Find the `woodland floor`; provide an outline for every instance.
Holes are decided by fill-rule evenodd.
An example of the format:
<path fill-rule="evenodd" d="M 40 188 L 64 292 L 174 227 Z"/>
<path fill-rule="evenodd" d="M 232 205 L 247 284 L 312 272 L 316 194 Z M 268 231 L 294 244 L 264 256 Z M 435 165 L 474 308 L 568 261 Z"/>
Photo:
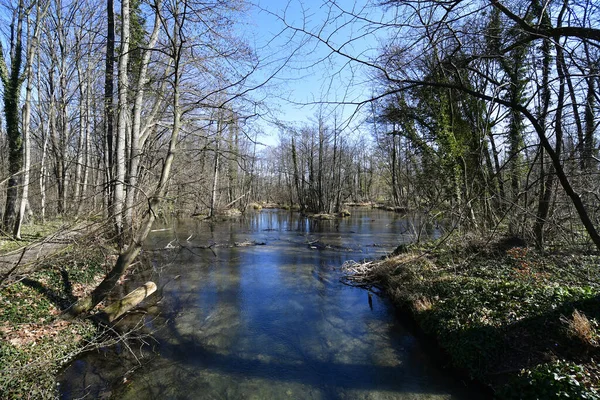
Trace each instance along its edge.
<path fill-rule="evenodd" d="M 114 261 L 110 248 L 104 247 L 91 228 L 94 224 L 80 223 L 69 227 L 59 221 L 41 226 L 28 226 L 23 235 L 23 240 L 17 241 L 8 238 L 0 239 L 0 394 L 1 399 L 24 398 L 56 398 L 58 393 L 55 378 L 59 370 L 74 357 L 84 351 L 94 348 L 104 341 L 112 339 L 103 334 L 90 320 L 67 320 L 62 317 L 63 312 L 78 298 L 87 294 L 98 284 Z"/>
<path fill-rule="evenodd" d="M 54 256 L 71 245 L 75 245 L 93 230 L 94 224 L 89 222 L 67 223 L 60 220 L 56 220 L 43 224 L 30 224 L 23 227 L 22 239 L 18 240 L 6 235 L 0 235 L 0 277 L 4 277 L 8 274 L 23 274 L 34 271 L 44 260 Z"/>
<path fill-rule="evenodd" d="M 597 363 L 600 358 L 600 256 L 595 252 L 569 251 L 537 252 L 518 239 L 505 239 L 491 243 L 478 239 L 461 238 L 422 245 L 401 246 L 390 258 L 369 262 L 345 264 L 348 282 L 388 296 L 403 310 L 408 310 L 424 333 L 435 340 L 447 355 L 448 363 L 460 372 L 491 387 L 496 397 L 502 399 L 600 399 L 600 370 Z"/>

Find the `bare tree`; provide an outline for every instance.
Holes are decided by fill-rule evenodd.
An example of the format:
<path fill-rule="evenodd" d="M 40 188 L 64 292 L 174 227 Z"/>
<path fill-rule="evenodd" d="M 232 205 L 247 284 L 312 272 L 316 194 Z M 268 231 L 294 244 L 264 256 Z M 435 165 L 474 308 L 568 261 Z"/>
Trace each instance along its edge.
<path fill-rule="evenodd" d="M 289 24 L 284 14 L 279 19 L 292 31 L 323 46 L 329 53 L 328 60 L 342 57 L 347 65 L 363 68 L 387 83 L 371 98 L 360 98 L 339 102 L 361 108 L 371 102 L 417 91 L 433 93 L 440 99 L 448 98 L 446 110 L 440 109 L 437 115 L 447 115 L 445 127 L 430 125 L 429 129 L 447 139 L 448 149 L 456 149 L 462 142 L 456 140 L 461 130 L 481 138 L 503 137 L 510 151 L 503 159 L 496 143 L 492 142 L 492 151 L 497 159 L 495 173 L 506 167 L 509 171 L 511 190 L 509 204 L 510 209 L 523 210 L 519 218 L 526 221 L 531 201 L 516 202 L 524 191 L 528 180 L 519 170 L 525 166 L 531 170 L 534 166 L 522 138 L 526 129 L 535 133 L 526 139 L 537 141 L 548 158 L 552 169 L 547 171 L 555 175 L 583 227 L 596 247 L 600 249 L 600 237 L 590 212 L 590 205 L 585 203 L 568 168 L 552 142 L 561 141 L 560 128 L 550 131 L 541 123 L 540 114 L 532 108 L 542 85 L 535 85 L 538 64 L 528 62 L 532 59 L 539 60 L 543 53 L 535 53 L 531 50 L 549 40 L 555 45 L 569 50 L 562 53 L 569 57 L 570 67 L 564 70 L 566 83 L 575 76 L 571 68 L 581 67 L 588 73 L 579 60 L 585 59 L 581 52 L 585 47 L 596 48 L 600 40 L 600 31 L 592 25 L 598 11 L 588 9 L 584 19 L 562 17 L 577 14 L 584 5 L 574 4 L 546 4 L 546 13 L 535 13 L 535 3 L 506 4 L 500 1 L 467 3 L 460 2 L 393 0 L 381 4 L 390 11 L 378 20 L 367 15 L 368 8 L 345 9 L 341 2 L 327 2 L 327 19 L 314 26 Z M 362 35 L 340 38 L 358 24 L 367 35 L 385 31 L 389 45 L 375 58 L 364 56 L 370 52 L 352 53 L 353 44 L 362 41 Z M 465 173 L 464 162 L 468 153 L 455 153 L 453 167 L 463 175 L 462 182 L 455 180 L 454 188 L 464 187 L 461 199 L 454 197 L 467 208 L 458 215 L 460 220 L 470 214 L 472 222 L 477 220 L 470 203 L 479 197 L 479 191 L 471 191 L 466 185 L 469 179 L 476 180 L 476 175 Z M 488 123 L 497 130 L 494 134 L 473 131 L 473 127 L 482 126 L 464 121 L 465 111 L 481 109 L 479 103 L 496 108 Z M 584 104 L 586 95 L 570 88 L 572 103 Z M 413 113 L 412 118 L 425 128 L 430 121 L 421 119 L 419 113 Z M 561 83 L 555 78 L 548 83 L 558 91 Z M 495 16 L 496 22 L 489 24 L 489 15 Z M 504 133 L 497 132 L 503 126 L 509 128 Z M 486 148 L 475 144 L 471 149 Z M 555 96 L 549 104 L 557 104 Z M 556 124 L 556 108 L 552 112 Z"/>
<path fill-rule="evenodd" d="M 23 25 L 26 15 L 26 7 L 23 0 L 20 0 L 16 8 L 12 10 L 13 14 L 10 30 L 10 47 L 9 56 L 11 61 L 7 64 L 4 58 L 4 50 L 0 42 L 0 76 L 4 89 L 4 109 L 9 148 L 9 178 L 6 195 L 6 203 L 3 221 L 5 230 L 10 231 L 14 228 L 17 210 L 18 188 L 20 184 L 23 165 L 23 142 L 22 133 L 20 128 L 19 97 L 24 78 L 22 74 L 23 52 Z"/>
<path fill-rule="evenodd" d="M 23 150 L 24 166 L 21 198 L 18 212 L 13 231 L 14 237 L 21 240 L 21 228 L 28 204 L 29 200 L 30 169 L 31 165 L 31 150 L 30 137 L 31 115 L 31 105 L 34 79 L 33 68 L 35 53 L 38 47 L 41 23 L 41 19 L 45 16 L 49 4 L 41 5 L 39 1 L 35 3 L 35 18 L 32 28 L 29 14 L 26 18 L 28 27 L 26 61 L 23 74 L 27 82 L 26 86 L 22 120 L 23 132 Z"/>

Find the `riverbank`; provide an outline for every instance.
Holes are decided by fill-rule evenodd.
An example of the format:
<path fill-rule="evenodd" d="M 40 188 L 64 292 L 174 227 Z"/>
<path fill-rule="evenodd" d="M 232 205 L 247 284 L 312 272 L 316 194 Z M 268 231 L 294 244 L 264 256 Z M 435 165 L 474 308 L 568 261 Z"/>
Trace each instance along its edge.
<path fill-rule="evenodd" d="M 29 243 L 28 251 L 18 251 L 18 268 L 10 268 L 3 272 L 0 284 L 0 392 L 3 398 L 56 398 L 57 390 L 55 377 L 58 371 L 78 354 L 95 347 L 104 339 L 94 324 L 89 320 L 64 320 L 60 314 L 77 298 L 91 291 L 100 281 L 106 272 L 107 262 L 111 261 L 106 249 L 101 246 L 97 238 L 86 238 L 78 235 L 76 244 L 60 239 L 46 240 L 42 237 L 39 242 Z M 21 254 L 35 254 L 35 259 L 25 260 Z M 3 260 L 12 260 L 13 255 L 9 253 L 1 256 Z"/>
<path fill-rule="evenodd" d="M 600 275 L 598 268 L 600 257 L 596 254 L 554 252 L 543 255 L 528 247 L 519 239 L 509 239 L 488 243 L 481 240 L 460 238 L 443 242 L 400 247 L 393 256 L 381 260 L 363 263 L 349 263 L 345 265 L 349 283 L 385 293 L 401 309 L 409 311 L 425 334 L 433 338 L 447 354 L 452 366 L 461 372 L 491 387 L 498 399 L 548 399 L 561 398 L 600 399 L 600 371 L 596 362 L 600 357 Z"/>

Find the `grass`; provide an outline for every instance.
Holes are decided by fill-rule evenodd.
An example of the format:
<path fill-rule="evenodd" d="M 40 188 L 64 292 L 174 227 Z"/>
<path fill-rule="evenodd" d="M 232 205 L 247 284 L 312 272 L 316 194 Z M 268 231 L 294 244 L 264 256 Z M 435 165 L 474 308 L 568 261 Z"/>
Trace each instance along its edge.
<path fill-rule="evenodd" d="M 90 290 L 105 273 L 104 256 L 97 246 L 78 250 L 70 250 L 48 259 L 34 272 L 4 284 L 0 289 L 0 392 L 3 398 L 56 398 L 57 394 L 56 389 L 55 376 L 59 369 L 94 341 L 97 333 L 96 327 L 89 320 L 78 320 L 68 321 L 61 318 L 61 312 L 73 302 L 75 298 Z"/>
<path fill-rule="evenodd" d="M 400 306 L 411 311 L 424 332 L 434 337 L 448 355 L 454 367 L 491 386 L 499 399 L 558 399 L 567 398 L 600 399 L 600 375 L 596 362 L 600 357 L 599 339 L 600 303 L 599 255 L 554 253 L 543 255 L 522 245 L 512 246 L 502 241 L 491 244 L 462 239 L 443 243 L 430 243 L 421 247 L 409 246 L 396 256 L 370 264 L 366 269 L 357 269 L 354 281 L 378 285 Z"/>
<path fill-rule="evenodd" d="M 593 319 L 591 320 L 584 314 L 575 309 L 570 319 L 566 318 L 561 318 L 561 320 L 567 327 L 570 335 L 580 340 L 583 345 L 592 346 L 598 346 L 599 331 L 598 328 L 598 321 Z"/>
<path fill-rule="evenodd" d="M 34 224 L 24 224 L 22 227 L 21 236 L 21 240 L 14 239 L 12 236 L 5 232 L 0 232 L 0 254 L 7 253 L 37 242 L 58 232 L 64 227 L 64 221 L 61 219 L 57 219 L 49 221 L 42 224 L 32 223 Z"/>

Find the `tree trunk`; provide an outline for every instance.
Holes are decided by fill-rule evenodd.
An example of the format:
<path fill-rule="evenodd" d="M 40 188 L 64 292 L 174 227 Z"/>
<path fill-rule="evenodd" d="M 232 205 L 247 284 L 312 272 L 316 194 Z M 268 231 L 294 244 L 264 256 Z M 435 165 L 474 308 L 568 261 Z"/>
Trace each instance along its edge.
<path fill-rule="evenodd" d="M 303 194 L 301 191 L 299 172 L 298 168 L 297 155 L 294 137 L 292 135 L 291 144 L 291 153 L 293 166 L 294 182 L 296 189 L 299 204 L 302 211 L 304 211 L 306 207 Z"/>
<path fill-rule="evenodd" d="M 157 285 L 153 282 L 147 282 L 147 283 L 131 292 L 121 299 L 107 306 L 100 314 L 100 318 L 109 323 L 114 321 L 132 309 L 157 290 Z"/>
<path fill-rule="evenodd" d="M 540 148 L 540 180 L 541 184 L 540 191 L 540 196 L 536 218 L 534 225 L 534 239 L 538 248 L 542 250 L 544 243 L 544 227 L 550 211 L 550 203 L 554 189 L 554 170 L 551 164 L 546 173 L 544 170 L 544 158 L 543 149 Z M 540 124 L 544 129 L 547 129 L 547 115 L 550 103 L 551 96 L 549 82 L 551 55 L 550 56 L 551 44 L 549 39 L 544 39 L 542 46 L 543 57 L 541 91 L 541 97 L 540 101 L 542 105 L 539 118 Z M 555 117 L 555 128 L 556 136 L 555 151 L 558 157 L 560 157 L 562 136 L 562 106 L 564 99 L 564 74 L 563 69 L 564 58 L 562 54 L 562 49 L 557 48 L 557 71 L 559 78 L 559 83 L 558 106 Z"/>
<path fill-rule="evenodd" d="M 85 110 L 84 114 L 86 121 L 85 127 L 83 149 L 84 153 L 83 162 L 83 175 L 81 189 L 81 199 L 78 204 L 76 212 L 76 216 L 81 215 L 82 208 L 87 196 L 89 178 L 90 162 L 90 138 L 92 130 L 91 123 L 92 119 L 91 110 L 92 106 L 91 101 L 91 93 L 92 89 L 91 80 L 91 58 L 89 58 L 86 73 Z"/>
<path fill-rule="evenodd" d="M 50 116 L 50 105 L 48 105 L 46 109 L 48 114 L 47 118 L 40 116 L 40 132 L 42 136 L 42 144 L 40 164 L 39 186 L 40 192 L 40 217 L 42 224 L 45 223 L 46 211 L 46 169 L 46 164 L 47 150 L 49 137 L 48 124 L 47 120 Z M 41 70 L 40 66 L 41 62 L 41 58 L 38 53 L 37 68 L 38 68 L 37 75 L 37 87 L 41 89 Z M 38 92 L 38 98 L 40 98 L 40 94 Z"/>
<path fill-rule="evenodd" d="M 87 90 L 84 84 L 85 80 L 80 63 L 80 57 L 78 53 L 76 64 L 77 75 L 80 83 L 79 86 L 79 131 L 77 149 L 77 153 L 74 182 L 74 193 L 73 200 L 75 204 L 74 210 L 77 216 L 81 207 L 80 206 L 83 200 L 81 195 L 82 191 L 82 183 L 83 163 L 84 155 L 85 137 L 88 122 L 86 116 L 86 92 Z"/>
<path fill-rule="evenodd" d="M 231 113 L 231 120 L 229 124 L 229 159 L 227 176 L 228 174 L 228 202 L 231 202 L 238 198 L 237 192 L 238 182 L 238 168 L 239 146 L 239 140 L 238 125 L 233 110 Z"/>
<path fill-rule="evenodd" d="M 148 81 L 147 77 L 148 67 L 152 50 L 157 43 L 160 25 L 160 21 L 157 14 L 155 14 L 154 27 L 149 42 L 144 51 L 136 84 L 136 88 L 133 112 L 133 120 L 131 130 L 131 140 L 130 149 L 129 166 L 127 174 L 129 187 L 126 193 L 125 204 L 125 210 L 124 229 L 127 235 L 131 234 L 133 230 L 133 212 L 139 177 L 139 168 L 141 156 L 141 151 L 145 143 L 146 135 L 142 136 L 141 127 L 142 111 L 145 91 L 145 87 Z M 160 8 L 160 1 L 157 1 L 156 7 Z"/>
<path fill-rule="evenodd" d="M 594 112 L 595 108 L 596 92 L 595 84 L 598 74 L 598 67 L 592 64 L 592 66 L 589 71 L 589 75 L 586 79 L 587 83 L 587 92 L 584 115 L 585 123 L 585 133 L 583 147 L 583 162 L 582 164 L 586 170 L 590 170 L 592 165 L 593 156 L 595 151 L 594 134 L 596 126 L 595 114 Z"/>
<path fill-rule="evenodd" d="M 222 125 L 221 115 L 219 114 L 217 122 L 217 130 L 215 144 L 215 150 L 213 168 L 213 179 L 211 193 L 211 199 L 210 204 L 209 217 L 212 218 L 215 216 L 216 201 L 219 173 L 219 167 L 220 137 L 221 133 Z"/>
<path fill-rule="evenodd" d="M 40 4 L 36 2 L 36 17 L 32 34 L 28 36 L 27 54 L 26 58 L 25 75 L 27 81 L 25 99 L 25 103 L 23 109 L 23 152 L 24 162 L 23 185 L 21 200 L 19 210 L 14 228 L 13 234 L 17 239 L 21 239 L 21 227 L 26 211 L 28 204 L 30 177 L 31 151 L 30 138 L 31 108 L 31 104 L 33 88 L 33 62 L 39 39 L 40 24 L 40 20 L 46 12 L 41 10 Z"/>
<path fill-rule="evenodd" d="M 16 14 L 11 25 L 11 64 L 9 72 L 3 56 L 3 50 L 0 43 L 0 75 L 4 88 L 4 108 L 9 149 L 8 166 L 9 177 L 6 195 L 6 202 L 3 222 L 5 230 L 12 232 L 16 220 L 18 193 L 18 189 L 21 182 L 21 174 L 23 166 L 22 138 L 20 129 L 19 110 L 19 98 L 22 81 L 21 74 L 22 54 L 22 28 L 24 3 L 20 0 Z M 15 21 L 17 25 L 15 32 Z"/>
<path fill-rule="evenodd" d="M 140 252 L 144 241 L 149 234 L 157 214 L 156 210 L 161 200 L 165 195 L 177 145 L 181 124 L 180 87 L 179 81 L 181 76 L 180 63 L 182 45 L 177 35 L 181 32 L 180 16 L 175 13 L 175 21 L 173 29 L 173 52 L 172 57 L 174 61 L 173 101 L 172 105 L 173 115 L 173 125 L 169 142 L 169 148 L 161 172 L 159 181 L 149 200 L 149 207 L 144 216 L 141 226 L 127 248 L 119 256 L 115 265 L 100 284 L 94 290 L 90 295 L 80 300 L 71 308 L 70 313 L 76 315 L 88 312 L 92 309 L 110 293 L 120 278 Z"/>
<path fill-rule="evenodd" d="M 392 133 L 391 156 L 391 175 L 392 197 L 394 206 L 399 206 L 398 184 L 397 169 L 398 171 L 397 154 L 396 137 L 395 133 Z"/>
<path fill-rule="evenodd" d="M 114 5 L 113 0 L 107 0 L 107 37 L 105 67 L 104 107 L 104 120 L 105 136 L 104 147 L 105 169 L 105 180 L 104 188 L 105 194 L 106 208 L 109 218 L 112 218 L 113 189 L 113 180 L 114 168 L 113 149 L 114 127 L 114 63 L 115 32 L 114 17 Z"/>
<path fill-rule="evenodd" d="M 125 194 L 126 160 L 126 140 L 128 129 L 128 101 L 127 97 L 128 93 L 128 71 L 127 71 L 129 55 L 130 23 L 130 13 L 129 0 L 121 0 L 121 45 L 119 53 L 118 82 L 118 105 L 117 110 L 118 116 L 116 149 L 115 154 L 115 165 L 116 169 L 114 185 L 114 200 L 112 216 L 119 239 L 122 243 L 123 225 Z"/>

